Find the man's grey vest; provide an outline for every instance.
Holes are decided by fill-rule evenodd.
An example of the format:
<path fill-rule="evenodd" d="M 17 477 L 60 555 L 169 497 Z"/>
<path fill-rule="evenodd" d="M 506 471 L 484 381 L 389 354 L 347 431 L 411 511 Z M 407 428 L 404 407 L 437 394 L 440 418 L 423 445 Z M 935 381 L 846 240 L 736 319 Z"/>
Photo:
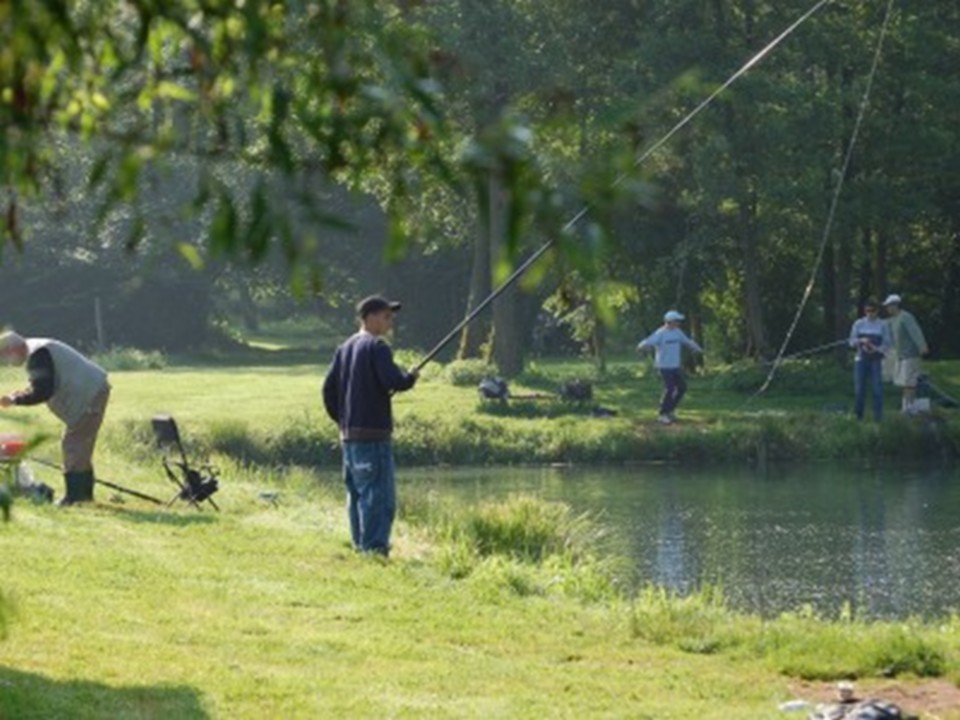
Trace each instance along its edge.
<path fill-rule="evenodd" d="M 52 358 L 54 369 L 54 392 L 47 404 L 50 410 L 68 426 L 76 424 L 91 407 L 93 400 L 100 392 L 109 387 L 106 371 L 69 346 L 57 340 L 41 338 L 30 338 L 25 340 L 30 354 L 42 348 L 47 349 Z"/>

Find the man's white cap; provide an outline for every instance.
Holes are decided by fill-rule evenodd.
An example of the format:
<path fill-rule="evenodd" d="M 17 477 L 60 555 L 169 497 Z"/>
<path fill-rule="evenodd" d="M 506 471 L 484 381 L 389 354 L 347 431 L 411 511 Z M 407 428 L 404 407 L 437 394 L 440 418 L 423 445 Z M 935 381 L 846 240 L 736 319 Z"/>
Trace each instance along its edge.
<path fill-rule="evenodd" d="M 684 315 L 679 312 L 674 310 L 670 310 L 664 314 L 664 322 L 677 322 L 681 321 L 685 319 Z"/>
<path fill-rule="evenodd" d="M 883 305 L 886 306 L 894 304 L 898 305 L 902 304 L 902 298 L 897 294 L 891 294 L 884 300 Z"/>
<path fill-rule="evenodd" d="M 0 333 L 0 352 L 4 352 L 16 348 L 24 346 L 25 341 L 21 336 L 15 332 L 11 331 L 7 331 Z"/>

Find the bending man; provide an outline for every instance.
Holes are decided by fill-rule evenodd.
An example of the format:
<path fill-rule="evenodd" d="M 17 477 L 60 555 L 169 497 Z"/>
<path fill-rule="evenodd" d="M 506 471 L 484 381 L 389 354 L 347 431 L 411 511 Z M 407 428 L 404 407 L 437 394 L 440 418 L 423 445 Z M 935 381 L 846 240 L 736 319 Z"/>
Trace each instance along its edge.
<path fill-rule="evenodd" d="M 391 349 L 383 338 L 393 327 L 394 313 L 400 309 L 400 303 L 373 296 L 361 301 L 357 307 L 361 328 L 337 349 L 323 385 L 323 399 L 327 414 L 339 425 L 343 455 L 343 473 L 348 495 L 348 515 L 353 546 L 360 551 L 389 555 L 391 531 L 396 512 L 395 472 L 391 440 L 392 428 L 391 393 L 411 389 L 417 380 L 417 374 L 404 372 L 394 362 Z"/>
<path fill-rule="evenodd" d="M 67 344 L 52 339 L 36 338 L 24 338 L 14 332 L 0 333 L 0 357 L 5 363 L 20 366 L 25 364 L 30 384 L 29 388 L 0 397 L 0 407 L 37 405 L 46 402 L 49 408 L 66 426 L 62 439 L 62 456 L 66 493 L 60 504 L 66 505 L 93 500 L 94 476 L 92 457 L 109 398 L 110 388 L 106 372 Z"/>

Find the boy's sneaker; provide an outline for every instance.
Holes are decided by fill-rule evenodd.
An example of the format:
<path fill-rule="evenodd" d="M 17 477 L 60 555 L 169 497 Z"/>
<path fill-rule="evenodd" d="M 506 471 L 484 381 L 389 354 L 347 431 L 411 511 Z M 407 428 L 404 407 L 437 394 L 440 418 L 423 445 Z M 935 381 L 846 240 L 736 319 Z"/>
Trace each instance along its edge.
<path fill-rule="evenodd" d="M 660 414 L 658 417 L 657 421 L 662 424 L 671 424 L 673 421 L 669 415 Z"/>
<path fill-rule="evenodd" d="M 670 420 L 673 423 L 677 423 L 678 419 L 675 413 L 672 412 L 667 415 Z"/>

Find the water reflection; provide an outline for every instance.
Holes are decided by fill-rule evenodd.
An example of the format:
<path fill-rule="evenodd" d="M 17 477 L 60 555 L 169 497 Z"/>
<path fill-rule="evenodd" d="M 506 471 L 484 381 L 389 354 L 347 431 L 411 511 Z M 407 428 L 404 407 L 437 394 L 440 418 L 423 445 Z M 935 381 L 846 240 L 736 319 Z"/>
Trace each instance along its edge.
<path fill-rule="evenodd" d="M 637 583 L 652 582 L 685 593 L 706 584 L 720 585 L 734 606 L 771 615 L 807 605 L 833 616 L 848 606 L 859 616 L 873 617 L 940 616 L 956 608 L 960 592 L 960 487 L 954 468 L 869 470 L 817 465 L 766 468 L 766 473 L 743 468 L 693 469 L 670 466 L 644 466 L 624 469 L 602 468 L 493 469 L 444 471 L 407 470 L 401 478 L 402 493 L 432 492 L 464 502 L 503 498 L 518 492 L 567 502 L 577 510 L 598 513 L 611 530 L 611 549 L 633 558 Z"/>

